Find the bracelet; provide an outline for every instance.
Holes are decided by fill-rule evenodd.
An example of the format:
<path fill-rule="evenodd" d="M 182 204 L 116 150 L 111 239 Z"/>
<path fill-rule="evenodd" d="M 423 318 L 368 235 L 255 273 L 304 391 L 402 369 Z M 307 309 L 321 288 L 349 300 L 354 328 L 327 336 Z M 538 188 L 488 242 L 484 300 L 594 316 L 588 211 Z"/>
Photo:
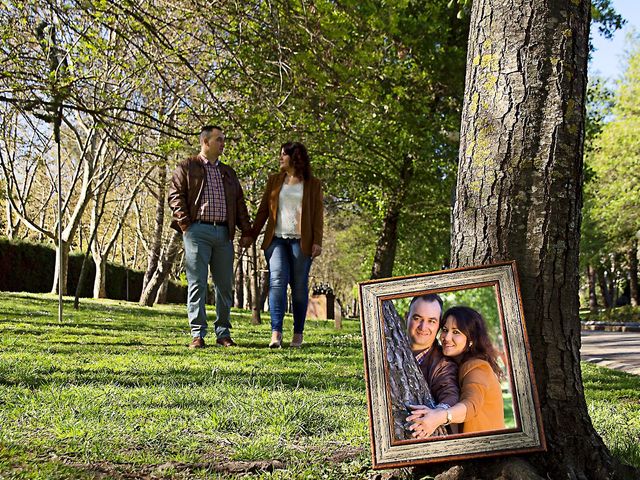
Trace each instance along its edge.
<path fill-rule="evenodd" d="M 446 419 L 447 419 L 446 423 L 443 424 L 443 426 L 447 426 L 453 421 L 451 412 L 449 409 L 450 408 L 445 408 L 446 414 Z"/>

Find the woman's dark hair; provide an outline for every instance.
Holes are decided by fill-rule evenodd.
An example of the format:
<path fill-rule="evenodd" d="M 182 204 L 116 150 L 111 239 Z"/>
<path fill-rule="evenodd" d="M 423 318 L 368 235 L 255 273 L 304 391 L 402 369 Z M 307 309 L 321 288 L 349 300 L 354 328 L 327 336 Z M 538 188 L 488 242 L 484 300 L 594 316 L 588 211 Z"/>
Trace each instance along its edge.
<path fill-rule="evenodd" d="M 281 147 L 281 151 L 290 156 L 291 162 L 295 172 L 295 176 L 308 181 L 311 177 L 311 170 L 309 156 L 306 148 L 301 142 L 286 142 Z"/>
<path fill-rule="evenodd" d="M 498 352 L 493 345 L 489 337 L 486 326 L 486 322 L 480 313 L 472 308 L 464 306 L 456 306 L 448 309 L 443 315 L 441 322 L 441 328 L 450 315 L 455 319 L 456 327 L 459 330 L 467 337 L 467 345 L 460 357 L 460 364 L 474 358 L 478 358 L 487 361 L 493 370 L 500 379 L 504 376 L 503 372 L 497 362 Z"/>

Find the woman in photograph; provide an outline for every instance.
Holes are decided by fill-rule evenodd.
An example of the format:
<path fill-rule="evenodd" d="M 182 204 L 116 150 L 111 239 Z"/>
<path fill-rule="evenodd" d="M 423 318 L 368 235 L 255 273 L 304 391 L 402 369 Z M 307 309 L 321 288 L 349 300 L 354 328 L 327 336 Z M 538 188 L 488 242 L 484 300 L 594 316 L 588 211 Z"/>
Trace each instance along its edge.
<path fill-rule="evenodd" d="M 443 315 L 444 322 L 440 336 L 444 355 L 453 359 L 459 366 L 458 376 L 461 392 L 459 402 L 449 408 L 440 408 L 430 409 L 424 406 L 412 406 L 412 414 L 406 418 L 411 424 L 410 428 L 415 438 L 427 438 L 441 425 L 462 424 L 461 432 L 466 433 L 505 429 L 502 392 L 500 381 L 502 371 L 497 363 L 498 353 L 490 341 L 485 322 L 480 313 L 471 308 L 463 306 L 449 308 Z"/>
<path fill-rule="evenodd" d="M 312 175 L 308 153 L 304 145 L 298 142 L 289 142 L 281 145 L 279 161 L 280 172 L 269 177 L 253 226 L 253 238 L 257 238 L 266 221 L 266 228 L 262 245 L 269 268 L 269 301 L 272 335 L 269 348 L 280 348 L 282 343 L 283 321 L 287 305 L 287 285 L 291 286 L 294 325 L 291 347 L 301 347 L 308 303 L 308 280 L 312 259 L 321 254 L 323 230 L 323 198 L 321 182 Z"/>

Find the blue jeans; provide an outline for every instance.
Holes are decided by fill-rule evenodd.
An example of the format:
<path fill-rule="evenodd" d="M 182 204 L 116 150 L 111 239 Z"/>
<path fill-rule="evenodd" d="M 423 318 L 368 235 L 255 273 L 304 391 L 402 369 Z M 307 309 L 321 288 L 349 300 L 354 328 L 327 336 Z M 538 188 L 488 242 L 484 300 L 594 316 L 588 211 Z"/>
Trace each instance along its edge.
<path fill-rule="evenodd" d="M 289 239 L 274 237 L 270 245 L 265 251 L 266 260 L 269 266 L 270 277 L 269 294 L 269 302 L 272 331 L 283 332 L 283 320 L 287 305 L 287 285 L 291 285 L 294 323 L 294 333 L 303 333 L 308 303 L 308 281 L 312 258 L 303 253 L 298 239 Z"/>
<path fill-rule="evenodd" d="M 233 245 L 229 238 L 228 227 L 196 223 L 192 223 L 183 235 L 185 256 L 186 274 L 188 283 L 187 312 L 192 336 L 205 338 L 207 331 L 207 317 L 205 307 L 207 297 L 208 275 L 210 267 L 215 286 L 216 298 L 216 319 L 214 323 L 216 338 L 230 337 L 230 310 L 233 298 Z"/>

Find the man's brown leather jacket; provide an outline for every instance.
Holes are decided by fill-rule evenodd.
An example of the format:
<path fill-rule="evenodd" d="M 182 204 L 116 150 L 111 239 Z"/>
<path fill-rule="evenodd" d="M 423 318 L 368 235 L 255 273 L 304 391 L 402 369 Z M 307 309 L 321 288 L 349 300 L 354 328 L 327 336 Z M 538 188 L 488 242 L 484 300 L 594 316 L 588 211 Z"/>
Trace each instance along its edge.
<path fill-rule="evenodd" d="M 179 163 L 173 173 L 169 189 L 168 202 L 173 214 L 173 219 L 171 227 L 182 233 L 195 221 L 202 197 L 205 175 L 205 170 L 202 162 L 197 156 L 186 159 Z M 247 208 L 245 202 L 242 188 L 235 172 L 231 167 L 220 162 L 219 166 L 222 177 L 225 195 L 229 235 L 229 239 L 233 240 L 237 225 L 244 233 L 251 231 L 251 225 Z"/>
<path fill-rule="evenodd" d="M 460 391 L 458 381 L 458 366 L 454 360 L 443 355 L 440 345 L 435 341 L 429 352 L 423 358 L 420 364 L 420 368 L 427 382 L 436 404 L 443 403 L 452 406 L 459 402 Z"/>

